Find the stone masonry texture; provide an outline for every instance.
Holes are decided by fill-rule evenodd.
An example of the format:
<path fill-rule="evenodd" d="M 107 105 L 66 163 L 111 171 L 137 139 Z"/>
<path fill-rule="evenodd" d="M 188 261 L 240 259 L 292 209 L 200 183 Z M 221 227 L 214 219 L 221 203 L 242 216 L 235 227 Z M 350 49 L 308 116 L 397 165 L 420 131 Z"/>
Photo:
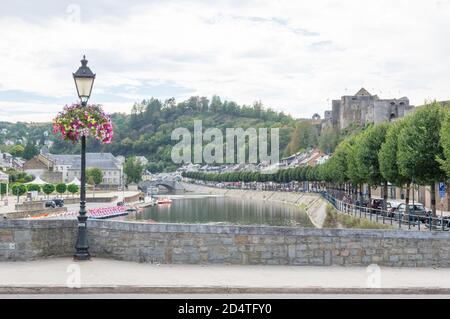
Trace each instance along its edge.
<path fill-rule="evenodd" d="M 255 226 L 231 226 L 172 224 L 150 224 L 129 222 L 89 220 L 88 227 L 90 250 L 92 256 L 147 263 L 200 264 L 231 264 L 328 266 L 332 265 L 349 266 L 363 266 L 371 264 L 400 267 L 450 267 L 450 234 L 443 232 L 430 232 L 378 230 L 322 229 Z M 22 261 L 52 257 L 73 255 L 76 238 L 77 221 L 67 220 L 0 220 L 0 261 Z"/>

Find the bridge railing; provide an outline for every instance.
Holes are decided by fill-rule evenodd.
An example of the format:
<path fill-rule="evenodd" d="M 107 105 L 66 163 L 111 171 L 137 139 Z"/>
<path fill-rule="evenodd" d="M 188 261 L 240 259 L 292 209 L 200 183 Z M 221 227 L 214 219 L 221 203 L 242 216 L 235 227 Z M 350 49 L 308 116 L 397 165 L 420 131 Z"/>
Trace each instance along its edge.
<path fill-rule="evenodd" d="M 449 231 L 450 227 L 450 217 L 434 217 L 430 214 L 419 214 L 414 212 L 403 212 L 396 210 L 384 210 L 350 203 L 337 199 L 325 192 L 319 192 L 334 208 L 340 212 L 360 218 L 364 218 L 375 222 L 387 225 L 396 226 L 400 229 L 416 230 L 445 231 Z"/>

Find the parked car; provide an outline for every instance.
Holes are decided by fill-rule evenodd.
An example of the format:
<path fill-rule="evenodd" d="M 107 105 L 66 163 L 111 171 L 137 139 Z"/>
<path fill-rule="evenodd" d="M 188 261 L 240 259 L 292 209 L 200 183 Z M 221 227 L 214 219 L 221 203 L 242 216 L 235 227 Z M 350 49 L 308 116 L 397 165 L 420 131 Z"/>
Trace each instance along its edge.
<path fill-rule="evenodd" d="M 447 228 L 447 231 L 450 227 L 450 216 L 445 216 L 447 217 L 443 217 L 443 219 L 441 221 L 441 227 L 443 222 L 444 225 L 444 228 Z"/>
<path fill-rule="evenodd" d="M 47 208 L 52 207 L 50 208 L 55 208 L 57 207 L 56 203 L 52 200 L 47 201 L 45 203 L 45 207 Z"/>
<path fill-rule="evenodd" d="M 408 204 L 408 208 L 405 203 L 401 203 L 393 212 L 393 216 L 397 221 L 401 218 L 406 221 L 408 221 L 408 217 L 409 217 L 409 221 L 414 222 L 418 221 L 423 222 L 427 222 L 428 218 L 428 213 L 423 205 L 419 203 L 414 204 Z"/>
<path fill-rule="evenodd" d="M 392 210 L 392 206 L 390 202 L 387 201 L 386 204 L 386 208 L 387 212 L 385 212 L 383 211 L 384 205 L 384 200 L 382 199 L 372 199 L 371 205 L 370 205 L 372 214 L 373 213 L 376 214 L 386 215 L 385 216 Z M 368 203 L 365 204 L 366 208 Z"/>
<path fill-rule="evenodd" d="M 55 206 L 62 207 L 64 206 L 64 200 L 62 199 L 52 199 L 52 201 L 57 205 Z"/>

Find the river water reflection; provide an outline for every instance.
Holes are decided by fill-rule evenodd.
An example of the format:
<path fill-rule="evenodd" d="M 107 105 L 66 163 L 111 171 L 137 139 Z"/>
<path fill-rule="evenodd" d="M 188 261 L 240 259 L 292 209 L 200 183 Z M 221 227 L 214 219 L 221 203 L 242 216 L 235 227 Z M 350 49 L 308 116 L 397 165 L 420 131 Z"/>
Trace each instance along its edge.
<path fill-rule="evenodd" d="M 209 224 L 242 225 L 259 225 L 282 226 L 314 227 L 310 221 L 306 213 L 302 212 L 299 208 L 286 204 L 227 197 L 188 196 L 174 196 L 172 204 L 162 204 L 146 208 L 144 211 L 129 215 L 124 219 L 131 221 L 152 221 L 162 223 L 196 223 Z"/>

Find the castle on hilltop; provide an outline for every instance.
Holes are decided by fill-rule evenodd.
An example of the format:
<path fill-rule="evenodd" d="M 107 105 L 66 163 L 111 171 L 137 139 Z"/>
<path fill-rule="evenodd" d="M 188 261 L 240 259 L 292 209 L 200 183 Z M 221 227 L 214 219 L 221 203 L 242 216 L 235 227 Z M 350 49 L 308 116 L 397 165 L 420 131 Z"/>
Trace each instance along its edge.
<path fill-rule="evenodd" d="M 362 126 L 369 123 L 378 123 L 395 121 L 395 119 L 403 117 L 414 109 L 414 106 L 410 105 L 408 97 L 404 97 L 397 99 L 381 99 L 376 95 L 371 95 L 366 89 L 361 88 L 354 96 L 342 96 L 340 100 L 332 100 L 332 110 L 326 110 L 322 122 L 322 128 L 329 127 L 341 130 L 353 125 Z"/>

